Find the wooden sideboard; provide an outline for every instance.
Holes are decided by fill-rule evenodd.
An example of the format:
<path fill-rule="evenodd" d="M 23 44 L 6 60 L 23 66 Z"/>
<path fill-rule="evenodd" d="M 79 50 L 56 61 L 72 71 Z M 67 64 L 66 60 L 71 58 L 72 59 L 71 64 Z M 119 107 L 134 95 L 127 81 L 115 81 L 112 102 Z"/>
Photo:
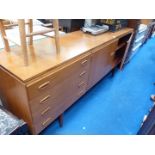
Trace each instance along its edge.
<path fill-rule="evenodd" d="M 127 42 L 133 32 L 134 29 L 126 28 L 114 33 L 108 32 L 98 36 L 92 36 L 79 31 L 73 32 L 60 37 L 61 50 L 60 54 L 56 54 L 53 38 L 47 38 L 36 41 L 33 46 L 29 46 L 29 52 L 30 66 L 24 66 L 23 64 L 22 53 L 18 47 L 11 47 L 12 52 L 0 51 L 0 91 L 3 101 L 10 111 L 20 118 L 24 119 L 28 124 L 30 129 L 33 134 L 38 134 L 59 116 L 77 100 L 116 66 L 124 59 L 125 51 L 126 53 Z"/>

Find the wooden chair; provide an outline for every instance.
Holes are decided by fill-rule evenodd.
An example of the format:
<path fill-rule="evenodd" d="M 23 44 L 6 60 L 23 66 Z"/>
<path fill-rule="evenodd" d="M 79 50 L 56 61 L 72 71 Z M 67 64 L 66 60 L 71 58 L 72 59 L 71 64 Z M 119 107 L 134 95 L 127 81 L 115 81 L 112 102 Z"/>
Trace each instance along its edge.
<path fill-rule="evenodd" d="M 29 37 L 29 45 L 33 45 L 33 36 L 38 35 L 45 35 L 47 33 L 54 31 L 55 33 L 55 38 L 54 36 L 55 40 L 56 48 L 57 53 L 60 53 L 60 49 L 59 36 L 59 24 L 57 19 L 53 19 L 53 28 L 46 30 L 39 31 L 35 32 L 33 32 L 33 23 L 32 19 L 29 19 L 27 23 L 26 23 L 24 19 L 19 19 L 17 23 L 10 24 L 5 26 L 2 19 L 0 19 L 0 29 L 5 48 L 5 49 L 8 53 L 10 51 L 9 42 L 7 41 L 10 41 L 14 43 L 15 43 L 14 41 L 8 38 L 5 31 L 6 27 L 13 26 L 19 26 L 20 38 L 21 46 L 23 54 L 24 62 L 25 66 L 29 65 L 28 64 L 28 52 L 27 47 L 26 38 Z M 25 28 L 25 24 L 28 24 L 28 34 L 26 34 Z"/>

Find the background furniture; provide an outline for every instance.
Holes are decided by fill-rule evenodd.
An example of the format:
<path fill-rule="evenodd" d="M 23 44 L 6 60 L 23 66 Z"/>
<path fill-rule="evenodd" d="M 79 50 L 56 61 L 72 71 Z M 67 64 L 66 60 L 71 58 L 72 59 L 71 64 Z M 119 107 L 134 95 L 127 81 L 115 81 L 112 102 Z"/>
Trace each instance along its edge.
<path fill-rule="evenodd" d="M 62 27 L 64 32 L 66 32 L 66 33 L 75 31 L 80 30 L 84 25 L 84 21 L 86 20 L 82 19 L 59 19 L 59 23 L 60 27 Z"/>
<path fill-rule="evenodd" d="M 101 23 L 104 24 L 108 25 L 109 26 L 109 30 L 113 32 L 114 32 L 123 28 L 127 27 L 128 23 L 128 20 L 126 19 L 101 19 Z"/>
<path fill-rule="evenodd" d="M 129 50 L 125 64 L 126 63 L 128 63 L 137 52 L 140 47 L 144 44 L 147 39 L 145 38 L 149 38 L 147 36 L 149 28 L 149 24 L 154 20 L 151 19 L 128 19 L 128 27 L 133 28 L 134 30 L 133 39 L 131 40 L 131 44 L 129 48 Z"/>
<path fill-rule="evenodd" d="M 143 40 L 143 44 L 147 42 L 147 41 L 152 35 L 154 31 L 155 27 L 155 22 L 151 22 L 153 23 L 148 24 L 148 28 L 147 29 L 146 34 Z"/>
<path fill-rule="evenodd" d="M 67 32 L 66 33 L 77 31 L 81 29 L 84 25 L 84 21 L 86 20 L 82 19 L 59 19 L 59 29 L 60 27 L 61 31 Z M 53 21 L 50 19 L 37 19 L 43 23 L 43 26 L 49 27 L 50 24 L 51 26 Z"/>

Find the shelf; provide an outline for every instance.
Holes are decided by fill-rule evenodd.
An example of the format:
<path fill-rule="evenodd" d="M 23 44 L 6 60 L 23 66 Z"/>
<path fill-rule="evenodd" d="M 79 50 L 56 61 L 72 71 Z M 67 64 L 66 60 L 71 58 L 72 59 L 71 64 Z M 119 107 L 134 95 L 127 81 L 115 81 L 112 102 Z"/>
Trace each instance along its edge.
<path fill-rule="evenodd" d="M 118 62 L 122 61 L 127 45 L 127 42 L 124 42 L 119 45 L 118 46 L 115 53 L 114 58 L 117 63 L 120 63 Z"/>
<path fill-rule="evenodd" d="M 121 37 L 118 41 L 118 46 L 124 44 L 122 43 L 126 43 L 129 39 L 131 37 L 131 33 L 123 37 Z"/>
<path fill-rule="evenodd" d="M 116 52 L 118 50 L 127 44 L 125 41 L 124 43 L 122 43 L 119 45 L 118 46 L 116 49 Z"/>

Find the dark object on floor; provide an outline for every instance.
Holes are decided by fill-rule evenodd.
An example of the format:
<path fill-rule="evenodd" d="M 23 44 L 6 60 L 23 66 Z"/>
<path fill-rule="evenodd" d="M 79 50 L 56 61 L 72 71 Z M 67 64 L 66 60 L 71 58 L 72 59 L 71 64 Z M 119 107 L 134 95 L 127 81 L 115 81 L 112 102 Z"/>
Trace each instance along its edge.
<path fill-rule="evenodd" d="M 138 132 L 138 135 L 155 135 L 155 105 L 151 110 L 147 117 L 142 126 Z"/>
<path fill-rule="evenodd" d="M 59 23 L 60 27 L 62 27 L 64 32 L 66 32 L 66 33 L 75 31 L 80 30 L 84 25 L 84 21 L 86 20 L 82 19 L 59 19 Z"/>
<path fill-rule="evenodd" d="M 4 107 L 0 106 L 0 135 L 23 135 L 28 134 L 28 127 L 26 123 L 22 120 L 20 120 L 15 116 L 5 109 Z"/>

